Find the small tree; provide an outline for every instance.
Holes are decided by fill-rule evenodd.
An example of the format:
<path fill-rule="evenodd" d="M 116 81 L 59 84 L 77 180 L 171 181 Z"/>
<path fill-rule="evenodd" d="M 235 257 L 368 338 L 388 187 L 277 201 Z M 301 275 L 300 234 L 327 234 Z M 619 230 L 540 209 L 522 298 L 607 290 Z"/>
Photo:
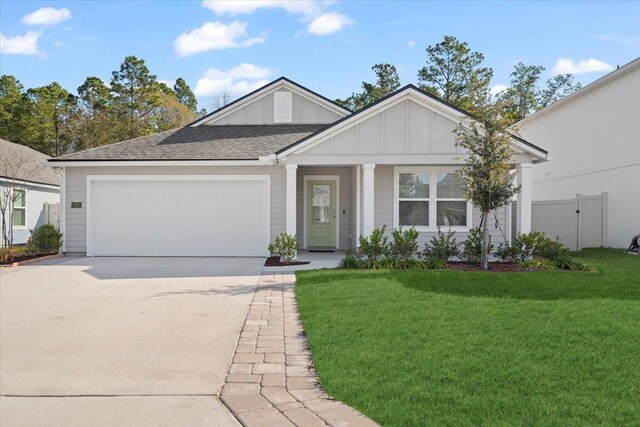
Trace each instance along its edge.
<path fill-rule="evenodd" d="M 474 113 L 476 118 L 466 125 L 462 123 L 456 129 L 456 145 L 464 149 L 468 155 L 465 166 L 459 171 L 466 185 L 466 195 L 473 205 L 481 211 L 482 249 L 481 265 L 484 270 L 488 270 L 488 254 L 489 250 L 488 221 L 490 212 L 506 205 L 519 190 L 514 184 L 514 176 L 509 173 L 511 160 L 515 153 L 512 144 L 512 135 L 507 131 L 508 121 L 499 114 L 502 107 L 496 103 L 492 103 L 487 90 L 480 89 L 474 93 Z"/>
<path fill-rule="evenodd" d="M 37 162 L 31 154 L 24 152 L 14 153 L 10 152 L 0 145 L 0 177 L 3 177 L 3 181 L 0 185 L 0 216 L 2 235 L 2 248 L 11 248 L 13 245 L 13 227 L 14 205 L 23 194 L 25 198 L 29 189 L 28 182 L 35 181 L 36 175 L 40 173 L 45 167 Z"/>

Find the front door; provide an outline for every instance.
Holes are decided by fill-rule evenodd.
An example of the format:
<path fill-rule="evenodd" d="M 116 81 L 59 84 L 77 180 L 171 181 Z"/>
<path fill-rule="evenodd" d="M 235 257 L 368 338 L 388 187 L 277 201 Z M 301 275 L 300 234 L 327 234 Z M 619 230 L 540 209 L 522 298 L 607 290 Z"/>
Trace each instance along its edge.
<path fill-rule="evenodd" d="M 336 181 L 324 180 L 307 181 L 307 223 L 306 225 L 307 247 L 336 247 L 336 223 L 337 219 L 336 210 Z"/>

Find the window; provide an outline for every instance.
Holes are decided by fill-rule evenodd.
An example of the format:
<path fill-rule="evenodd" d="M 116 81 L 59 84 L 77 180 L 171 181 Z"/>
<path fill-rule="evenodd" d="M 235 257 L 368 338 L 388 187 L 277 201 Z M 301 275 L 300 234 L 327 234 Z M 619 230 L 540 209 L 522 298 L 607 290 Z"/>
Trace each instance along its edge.
<path fill-rule="evenodd" d="M 429 226 L 429 220 L 430 175 L 426 173 L 399 173 L 399 226 Z"/>
<path fill-rule="evenodd" d="M 437 205 L 436 209 L 437 215 L 437 219 L 436 223 L 438 226 L 451 227 L 467 226 L 467 203 L 464 198 L 465 186 L 461 178 L 455 173 L 437 173 Z"/>
<path fill-rule="evenodd" d="M 459 177 L 455 171 L 442 171 L 414 168 L 397 167 L 395 175 L 395 202 L 394 211 L 395 227 L 401 226 L 414 227 L 420 231 L 434 231 L 437 226 L 448 228 L 467 229 L 471 227 L 471 204 L 464 199 L 465 187 L 463 180 Z"/>
<path fill-rule="evenodd" d="M 18 227 L 22 227 L 26 226 L 26 194 L 25 190 L 14 190 L 14 199 L 13 210 L 12 225 Z"/>

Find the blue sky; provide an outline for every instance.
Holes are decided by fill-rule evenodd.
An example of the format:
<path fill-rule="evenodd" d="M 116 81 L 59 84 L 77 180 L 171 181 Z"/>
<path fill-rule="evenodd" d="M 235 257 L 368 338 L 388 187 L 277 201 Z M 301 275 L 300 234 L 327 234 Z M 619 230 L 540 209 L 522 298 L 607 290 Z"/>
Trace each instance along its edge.
<path fill-rule="evenodd" d="M 347 2 L 317 1 L 220 2 L 216 1 L 82 1 L 0 1 L 0 30 L 1 36 L 0 73 L 15 75 L 27 88 L 57 82 L 74 92 L 87 76 L 96 75 L 107 82 L 127 54 L 144 58 L 150 69 L 159 79 L 170 82 L 182 76 L 195 91 L 202 106 L 211 111 L 212 95 L 228 89 L 235 98 L 268 81 L 284 75 L 330 98 L 345 97 L 359 88 L 362 81 L 374 81 L 371 65 L 386 61 L 397 66 L 403 84 L 416 83 L 416 72 L 425 62 L 425 48 L 442 40 L 444 35 L 454 35 L 485 55 L 487 65 L 494 69 L 493 85 L 507 84 L 513 65 L 520 62 L 546 66 L 545 79 L 554 75 L 553 71 L 574 72 L 578 81 L 585 83 L 595 80 L 617 65 L 622 65 L 640 56 L 640 2 L 449 2 L 369 1 Z"/>

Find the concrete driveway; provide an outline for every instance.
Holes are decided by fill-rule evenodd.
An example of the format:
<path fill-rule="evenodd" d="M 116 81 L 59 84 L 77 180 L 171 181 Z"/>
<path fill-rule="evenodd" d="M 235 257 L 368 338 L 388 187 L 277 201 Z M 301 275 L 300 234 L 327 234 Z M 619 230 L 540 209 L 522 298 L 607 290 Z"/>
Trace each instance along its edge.
<path fill-rule="evenodd" d="M 35 265 L 0 270 L 0 425 L 221 425 L 239 425 L 218 398 L 228 368 L 261 271 L 264 260 L 255 258 L 72 258 Z"/>

